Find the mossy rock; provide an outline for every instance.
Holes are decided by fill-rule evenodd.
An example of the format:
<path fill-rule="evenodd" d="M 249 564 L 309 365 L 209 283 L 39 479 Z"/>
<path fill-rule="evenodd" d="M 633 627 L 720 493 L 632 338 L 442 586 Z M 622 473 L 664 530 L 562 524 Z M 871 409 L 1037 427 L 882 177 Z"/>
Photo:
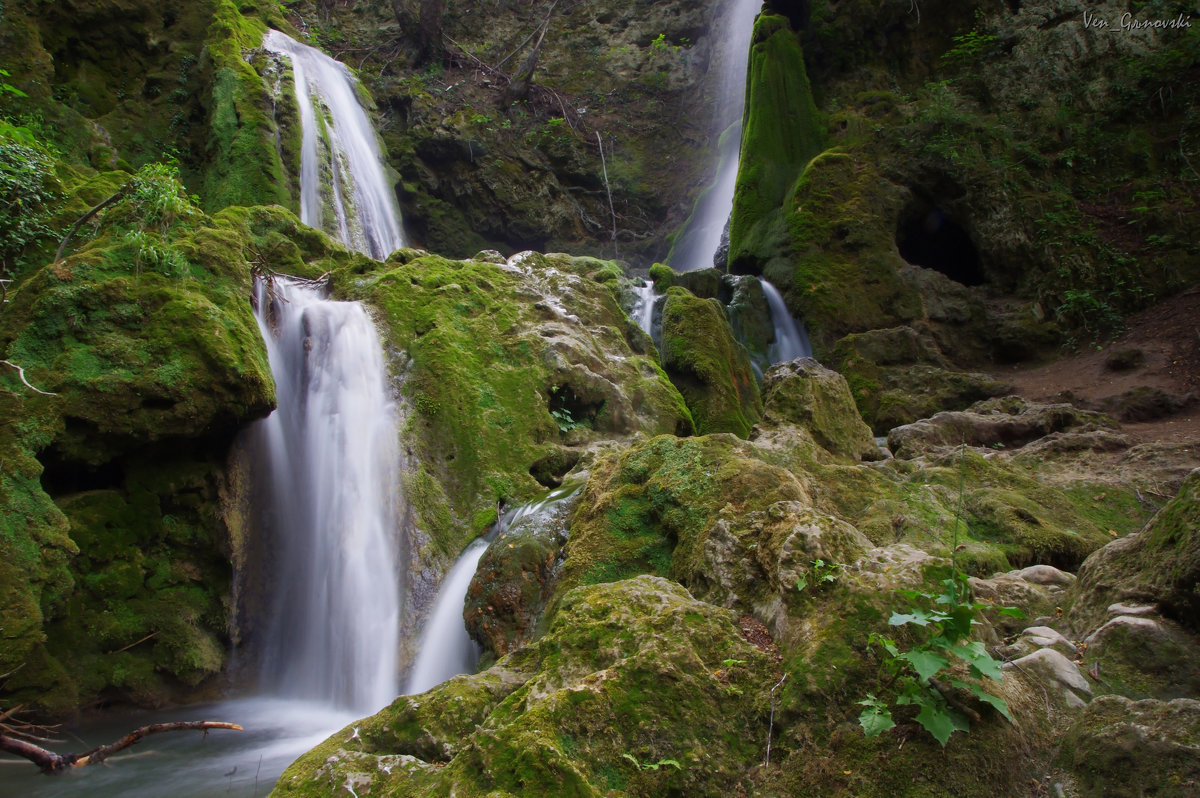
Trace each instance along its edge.
<path fill-rule="evenodd" d="M 711 545 L 722 546 L 730 524 L 739 524 L 742 517 L 781 501 L 798 501 L 807 506 L 811 503 L 806 485 L 789 472 L 760 458 L 753 447 L 726 434 L 690 439 L 661 436 L 623 451 L 603 454 L 594 463 L 571 524 L 559 594 L 576 586 L 611 581 L 643 573 L 653 573 L 678 579 L 704 597 L 732 607 L 740 600 L 745 609 L 754 605 L 749 593 L 772 589 L 755 568 L 748 580 L 761 582 L 751 591 L 746 586 L 747 576 L 739 571 L 715 573 L 708 554 Z"/>
<path fill-rule="evenodd" d="M 664 369 L 685 399 L 694 419 L 697 433 L 731 432 L 744 438 L 761 416 L 761 397 L 746 349 L 736 341 L 723 308 L 717 300 L 701 300 L 680 287 L 669 289 L 663 309 L 661 357 Z"/>
<path fill-rule="evenodd" d="M 613 283 L 593 280 L 598 262 L 528 252 L 500 265 L 479 260 L 452 261 L 427 253 L 382 266 L 364 261 L 333 274 L 333 288 L 340 297 L 362 300 L 376 310 L 392 360 L 392 372 L 410 410 L 406 424 L 415 465 L 405 476 L 407 498 L 417 511 L 420 527 L 432 535 L 440 559 L 457 553 L 472 536 L 483 531 L 473 520 L 502 501 L 516 504 L 543 491 L 539 481 L 559 480 L 591 442 L 637 434 L 690 433 L 691 413 L 654 359 L 633 349 L 644 349 L 642 334 L 618 306 Z"/>
<path fill-rule="evenodd" d="M 802 359 L 774 366 L 768 373 L 763 386 L 765 417 L 768 421 L 791 423 L 806 429 L 823 448 L 832 453 L 855 460 L 880 458 L 879 451 L 869 427 L 862 421 L 845 378 L 836 372 L 825 368 L 812 359 Z"/>
<path fill-rule="evenodd" d="M 323 794 L 350 780 L 359 788 L 381 789 L 401 795 L 444 795 L 451 789 L 463 796 L 543 794 L 569 796 L 680 794 L 717 796 L 748 784 L 746 772 L 761 755 L 759 735 L 747 733 L 767 722 L 769 684 L 775 678 L 772 658 L 743 639 L 732 613 L 694 600 L 683 588 L 662 578 L 646 577 L 580 588 L 566 594 L 545 637 L 475 676 L 458 677 L 422 696 L 401 699 L 375 716 L 358 723 L 359 735 L 341 731 L 287 768 L 272 794 L 280 796 Z"/>
<path fill-rule="evenodd" d="M 1118 796 L 1122 798 L 1151 794 L 1163 796 L 1185 796 L 1192 792 L 1200 777 L 1200 762 L 1194 753 L 1200 740 L 1200 702 L 1188 699 L 1168 701 L 1146 700 L 1135 701 L 1119 696 L 1101 696 L 1091 702 L 1071 727 L 1063 742 L 1058 762 L 1071 772 L 1082 796 Z"/>
<path fill-rule="evenodd" d="M 1114 603 L 1153 604 L 1166 616 L 1182 624 L 1193 632 L 1200 632 L 1200 537 L 1200 469 L 1191 473 L 1176 496 L 1139 532 L 1110 543 L 1087 559 L 1080 570 L 1079 578 L 1069 597 L 1071 604 L 1068 617 L 1073 626 L 1082 631 L 1097 628 L 1108 616 L 1108 607 Z"/>
<path fill-rule="evenodd" d="M 729 227 L 729 267 L 734 272 L 764 273 L 764 266 L 779 255 L 787 240 L 787 200 L 796 180 L 806 165 L 823 147 L 824 129 L 813 101 L 798 35 L 792 30 L 786 17 L 765 12 L 756 19 L 750 50 L 740 160 Z"/>

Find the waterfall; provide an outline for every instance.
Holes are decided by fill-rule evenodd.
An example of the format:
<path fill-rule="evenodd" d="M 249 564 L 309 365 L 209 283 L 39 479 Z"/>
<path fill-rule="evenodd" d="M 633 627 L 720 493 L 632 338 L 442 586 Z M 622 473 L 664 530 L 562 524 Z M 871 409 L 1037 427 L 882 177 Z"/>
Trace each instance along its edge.
<path fill-rule="evenodd" d="M 456 675 L 473 671 L 479 656 L 479 647 L 468 635 L 463 617 L 464 605 L 468 589 L 479 562 L 489 545 L 488 539 L 480 538 L 470 544 L 444 578 L 421 637 L 417 656 L 403 691 L 410 695 L 422 693 Z"/>
<path fill-rule="evenodd" d="M 754 21 L 762 6 L 762 0 L 733 0 L 724 24 L 713 27 L 724 32 L 721 85 L 715 120 L 715 129 L 720 132 L 718 147 L 718 161 L 713 179 L 698 201 L 678 245 L 669 257 L 669 264 L 680 272 L 712 267 L 714 255 L 718 250 L 732 209 L 738 168 L 741 136 L 740 130 L 745 96 L 747 66 Z"/>
<path fill-rule="evenodd" d="M 326 300 L 316 288 L 276 278 L 272 287 L 258 283 L 256 312 L 277 386 L 278 408 L 255 429 L 268 466 L 269 484 L 262 486 L 270 507 L 274 580 L 273 605 L 264 640 L 261 680 L 272 692 L 289 697 L 323 701 L 367 713 L 376 711 L 395 697 L 400 598 L 395 549 L 399 489 L 397 423 L 381 347 L 375 328 L 361 304 Z"/>
<path fill-rule="evenodd" d="M 800 357 L 811 357 L 812 353 L 811 345 L 807 333 L 802 324 L 798 325 L 791 315 L 780 292 L 772 284 L 765 280 L 760 281 L 766 297 L 772 321 L 774 337 L 767 353 L 772 364 L 791 360 Z"/>
<path fill-rule="evenodd" d="M 425 692 L 456 675 L 473 671 L 479 656 L 479 646 L 469 637 L 463 616 L 467 593 L 480 561 L 493 541 L 504 538 L 506 530 L 515 529 L 520 522 L 554 524 L 553 515 L 564 508 L 564 503 L 576 496 L 580 488 L 579 484 L 568 484 L 555 489 L 538 500 L 510 510 L 504 513 L 487 536 L 471 541 L 444 579 L 421 635 L 417 657 L 404 688 L 404 694 L 413 695 Z M 560 521 L 565 524 L 566 518 L 564 514 Z"/>
<path fill-rule="evenodd" d="M 373 127 L 357 93 L 358 81 L 344 65 L 314 48 L 301 44 L 280 31 L 270 30 L 264 38 L 264 48 L 290 61 L 302 127 L 301 164 L 301 222 L 322 229 L 349 247 L 381 261 L 403 245 L 399 208 L 387 173 Z"/>
<path fill-rule="evenodd" d="M 658 296 L 655 291 L 653 282 L 647 279 L 642 286 L 633 289 L 637 297 L 631 315 L 634 321 L 653 339 L 657 341 L 654 328 L 654 317 Z"/>

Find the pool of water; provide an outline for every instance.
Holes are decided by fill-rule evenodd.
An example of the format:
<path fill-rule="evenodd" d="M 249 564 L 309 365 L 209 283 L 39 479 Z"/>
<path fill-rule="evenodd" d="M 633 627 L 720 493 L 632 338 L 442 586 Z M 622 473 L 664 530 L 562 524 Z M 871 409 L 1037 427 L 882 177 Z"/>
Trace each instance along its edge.
<path fill-rule="evenodd" d="M 320 704 L 281 699 L 253 698 L 157 711 L 113 715 L 77 728 L 63 729 L 64 742 L 50 747 L 59 752 L 81 752 L 102 744 L 110 744 L 137 727 L 160 722 L 208 720 L 236 723 L 244 727 L 244 731 L 214 730 L 207 733 L 188 731 L 155 734 L 109 758 L 105 764 L 78 768 L 57 776 L 43 776 L 31 762 L 0 753 L 0 796 L 7 798 L 48 798 L 60 796 L 87 796 L 91 798 L 241 798 L 268 795 L 282 771 L 300 755 L 356 719 L 354 715 Z"/>

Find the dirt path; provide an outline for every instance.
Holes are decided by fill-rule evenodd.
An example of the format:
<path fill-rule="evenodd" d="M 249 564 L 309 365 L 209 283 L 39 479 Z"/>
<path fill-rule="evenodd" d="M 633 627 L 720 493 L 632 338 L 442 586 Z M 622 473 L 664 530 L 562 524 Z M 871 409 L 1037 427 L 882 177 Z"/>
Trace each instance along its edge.
<path fill-rule="evenodd" d="M 1064 356 L 1051 363 L 1033 368 L 1020 367 L 992 369 L 993 376 L 1014 385 L 1018 394 L 1032 401 L 1070 401 L 1078 406 L 1101 410 L 1117 415 L 1120 395 L 1139 388 L 1158 389 L 1183 407 L 1155 418 L 1123 422 L 1126 433 L 1137 442 L 1200 443 L 1200 285 L 1128 318 L 1126 331 L 1109 345 Z M 1122 359 L 1127 367 L 1117 367 Z"/>

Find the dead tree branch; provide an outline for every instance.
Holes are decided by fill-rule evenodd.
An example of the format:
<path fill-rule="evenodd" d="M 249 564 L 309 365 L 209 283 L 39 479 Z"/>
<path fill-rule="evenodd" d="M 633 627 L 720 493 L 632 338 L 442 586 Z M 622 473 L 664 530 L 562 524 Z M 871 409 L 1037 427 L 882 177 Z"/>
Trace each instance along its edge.
<path fill-rule="evenodd" d="M 54 259 L 55 262 L 61 260 L 73 236 L 83 224 L 102 210 L 119 201 L 127 195 L 133 188 L 133 182 L 131 179 L 116 192 L 83 214 L 68 230 L 59 246 Z"/>
<path fill-rule="evenodd" d="M 243 730 L 240 725 L 224 722 L 202 721 L 151 724 L 132 731 L 112 744 L 94 748 L 81 754 L 59 754 L 35 744 L 8 734 L 0 734 L 0 749 L 30 760 L 45 774 L 55 774 L 73 768 L 99 764 L 112 755 L 133 745 L 152 734 L 174 731 L 199 730 L 206 734 L 211 729 Z"/>
<path fill-rule="evenodd" d="M 0 360 L 0 364 L 6 365 L 16 370 L 22 383 L 27 387 L 39 394 L 49 396 L 56 396 L 59 394 L 41 390 L 32 385 L 26 378 L 23 368 L 7 360 Z"/>

